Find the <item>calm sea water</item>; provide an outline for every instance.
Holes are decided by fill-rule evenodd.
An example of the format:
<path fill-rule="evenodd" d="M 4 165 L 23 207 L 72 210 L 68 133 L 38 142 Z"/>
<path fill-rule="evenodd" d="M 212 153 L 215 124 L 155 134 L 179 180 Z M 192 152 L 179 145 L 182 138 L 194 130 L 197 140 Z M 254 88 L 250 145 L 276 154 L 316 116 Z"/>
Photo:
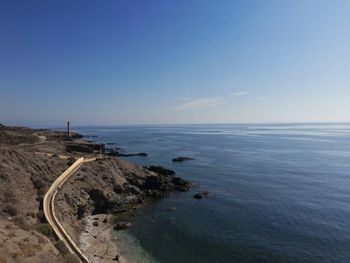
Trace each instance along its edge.
<path fill-rule="evenodd" d="M 115 142 L 128 152 L 146 152 L 150 156 L 125 158 L 136 163 L 161 165 L 175 170 L 177 174 L 195 183 L 197 187 L 186 193 L 175 193 L 145 209 L 133 221 L 134 227 L 128 231 L 118 234 L 118 244 L 126 257 L 135 262 L 333 262 L 350 262 L 350 124 L 290 124 L 286 125 L 195 125 L 173 126 L 123 126 L 104 128 L 82 128 L 77 131 L 87 135 L 96 135 L 99 142 Z M 192 197 L 195 193 L 203 190 L 211 192 L 208 199 L 197 200 Z M 180 163 L 172 163 L 171 159 L 178 156 L 188 156 L 196 160 Z M 176 211 L 168 211 L 168 207 L 176 207 Z"/>

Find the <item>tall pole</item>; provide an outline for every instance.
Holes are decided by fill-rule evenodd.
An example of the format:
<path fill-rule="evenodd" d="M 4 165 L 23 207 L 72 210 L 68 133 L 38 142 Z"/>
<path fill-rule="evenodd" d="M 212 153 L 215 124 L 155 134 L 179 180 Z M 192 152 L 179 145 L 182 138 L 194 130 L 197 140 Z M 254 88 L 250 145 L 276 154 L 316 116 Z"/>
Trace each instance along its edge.
<path fill-rule="evenodd" d="M 70 121 L 67 121 L 67 134 L 70 138 Z"/>

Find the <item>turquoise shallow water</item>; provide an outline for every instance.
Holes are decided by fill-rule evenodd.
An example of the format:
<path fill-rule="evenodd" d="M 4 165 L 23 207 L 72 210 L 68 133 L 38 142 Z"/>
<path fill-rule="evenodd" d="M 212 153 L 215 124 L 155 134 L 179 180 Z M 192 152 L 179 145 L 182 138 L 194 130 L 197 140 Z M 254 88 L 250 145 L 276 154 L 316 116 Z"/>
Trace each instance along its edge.
<path fill-rule="evenodd" d="M 135 262 L 314 262 L 350 262 L 350 124 L 293 124 L 275 125 L 206 125 L 87 127 L 76 129 L 81 133 L 87 135 L 97 135 L 94 139 L 100 142 L 115 142 L 128 152 L 147 152 L 149 157 L 131 157 L 125 159 L 140 164 L 151 164 L 160 165 L 173 169 L 181 176 L 196 183 L 196 187 L 187 193 L 175 193 L 143 210 L 138 217 L 133 219 L 134 227 L 117 238 L 123 254 Z M 193 194 L 202 190 L 210 191 L 209 199 L 197 200 L 193 199 Z M 196 160 L 180 163 L 173 163 L 171 159 L 178 156 L 191 156 Z M 176 211 L 168 211 L 168 207 L 176 207 Z"/>

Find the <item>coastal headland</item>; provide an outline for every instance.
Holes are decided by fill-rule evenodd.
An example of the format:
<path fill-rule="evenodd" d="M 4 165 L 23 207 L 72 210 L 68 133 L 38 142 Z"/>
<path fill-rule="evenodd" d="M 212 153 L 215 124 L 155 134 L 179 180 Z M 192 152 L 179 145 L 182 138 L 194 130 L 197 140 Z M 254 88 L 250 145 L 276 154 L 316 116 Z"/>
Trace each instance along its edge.
<path fill-rule="evenodd" d="M 121 231 L 132 226 L 128 219 L 140 209 L 155 199 L 166 197 L 170 191 L 185 191 L 189 189 L 190 183 L 175 175 L 173 171 L 156 167 L 142 167 L 120 159 L 116 157 L 105 154 L 105 145 L 83 140 L 81 135 L 72 132 L 69 137 L 65 132 L 42 129 L 32 129 L 21 127 L 9 127 L 0 125 L 0 202 L 1 206 L 0 215 L 0 262 L 79 262 L 79 260 L 55 234 L 51 226 L 45 218 L 43 203 L 44 197 L 57 178 L 61 175 L 80 157 L 97 159 L 83 164 L 77 169 L 58 190 L 54 200 L 54 209 L 56 217 L 64 229 L 86 257 L 93 262 L 128 262 L 119 252 L 117 243 L 112 238 L 111 231 Z"/>

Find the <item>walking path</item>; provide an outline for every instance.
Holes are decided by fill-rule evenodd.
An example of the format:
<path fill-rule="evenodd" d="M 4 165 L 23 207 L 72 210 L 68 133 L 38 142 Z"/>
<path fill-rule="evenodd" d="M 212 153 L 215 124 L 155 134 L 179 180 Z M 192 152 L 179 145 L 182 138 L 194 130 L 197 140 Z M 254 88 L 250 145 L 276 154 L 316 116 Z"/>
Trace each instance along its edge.
<path fill-rule="evenodd" d="M 60 175 L 52 185 L 44 197 L 43 203 L 44 213 L 47 220 L 60 240 L 62 240 L 71 253 L 76 254 L 81 261 L 85 263 L 91 263 L 91 261 L 84 255 L 65 230 L 62 225 L 57 218 L 55 214 L 54 207 L 54 203 L 55 197 L 58 192 L 64 184 L 81 166 L 83 164 L 87 162 L 91 162 L 96 160 L 96 158 L 89 158 L 85 159 L 82 157 L 75 162 L 64 172 Z"/>

